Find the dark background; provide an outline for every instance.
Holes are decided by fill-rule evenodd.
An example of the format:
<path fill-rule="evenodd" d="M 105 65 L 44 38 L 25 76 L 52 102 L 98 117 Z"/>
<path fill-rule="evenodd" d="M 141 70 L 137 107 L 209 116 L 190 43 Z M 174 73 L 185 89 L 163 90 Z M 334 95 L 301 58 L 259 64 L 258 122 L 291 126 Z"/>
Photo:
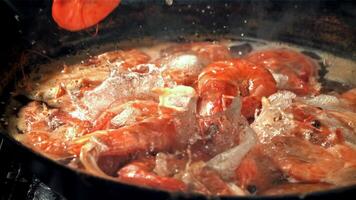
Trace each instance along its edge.
<path fill-rule="evenodd" d="M 293 1 L 269 0 L 243 0 L 239 1 L 225 0 L 175 0 L 172 6 L 166 5 L 164 0 L 123 0 L 122 4 L 106 19 L 99 26 L 99 33 L 95 35 L 95 28 L 73 33 L 58 28 L 51 18 L 51 0 L 0 0 L 0 56 L 0 92 L 2 92 L 2 102 L 6 102 L 10 89 L 14 86 L 20 67 L 26 71 L 31 70 L 35 65 L 65 56 L 70 56 L 81 50 L 93 48 L 97 45 L 147 37 L 162 40 L 173 40 L 177 41 L 214 39 L 222 36 L 234 38 L 242 36 L 270 40 L 287 42 L 320 49 L 333 53 L 339 56 L 356 59 L 356 5 L 354 1 L 318 0 L 297 0 Z M 148 190 L 105 181 L 70 170 L 36 154 L 17 143 L 8 136 L 4 129 L 0 134 L 0 199 L 55 199 L 61 198 L 44 185 L 48 185 L 54 190 L 70 199 L 124 199 L 128 196 L 144 199 L 165 199 L 188 198 L 191 197 L 173 196 L 166 193 Z M 323 194 L 307 195 L 305 199 L 337 199 L 346 198 L 355 195 L 355 189 L 347 188 Z M 287 197 L 293 199 L 299 199 L 299 196 Z"/>

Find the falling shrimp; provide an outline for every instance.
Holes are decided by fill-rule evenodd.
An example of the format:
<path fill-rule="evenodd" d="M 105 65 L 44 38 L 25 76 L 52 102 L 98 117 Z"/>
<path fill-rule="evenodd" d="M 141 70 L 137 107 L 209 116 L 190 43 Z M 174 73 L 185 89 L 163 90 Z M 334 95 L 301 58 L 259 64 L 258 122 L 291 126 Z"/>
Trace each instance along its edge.
<path fill-rule="evenodd" d="M 95 25 L 101 21 L 106 17 L 119 5 L 121 0 L 110 0 L 106 1 L 94 0 L 53 0 L 52 10 L 52 14 L 53 18 L 58 25 L 63 28 L 70 31 L 78 31 Z"/>

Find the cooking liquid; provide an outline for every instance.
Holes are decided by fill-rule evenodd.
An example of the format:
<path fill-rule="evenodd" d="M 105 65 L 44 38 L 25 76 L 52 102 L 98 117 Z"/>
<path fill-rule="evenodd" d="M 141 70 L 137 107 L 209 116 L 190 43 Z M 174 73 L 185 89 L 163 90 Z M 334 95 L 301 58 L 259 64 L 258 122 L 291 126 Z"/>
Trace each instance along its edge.
<path fill-rule="evenodd" d="M 54 93 L 59 94 L 61 88 L 59 82 L 65 80 L 67 91 L 70 86 L 75 87 L 79 79 L 85 77 L 89 77 L 95 87 L 102 81 L 116 73 L 119 63 L 115 63 L 98 64 L 98 69 L 94 71 L 88 70 L 92 64 L 86 53 L 62 59 L 40 66 L 24 79 L 14 93 L 16 97 L 12 99 L 8 110 L 9 121 L 8 129 L 13 137 L 22 142 L 26 137 L 26 133 L 21 133 L 26 123 L 13 114 L 21 109 L 23 105 L 18 96 L 24 96 L 28 99 L 47 103 L 48 107 L 43 109 L 54 108 L 68 100 L 59 98 L 53 98 Z M 233 57 L 242 58 L 248 53 L 265 49 L 282 48 L 292 49 L 299 52 L 302 52 L 319 64 L 318 74 L 316 78 L 321 84 L 321 92 L 334 94 L 347 91 L 349 89 L 356 87 L 356 62 L 314 49 L 305 48 L 285 43 L 280 43 L 251 39 L 245 39 L 243 40 L 226 40 L 216 41 L 217 44 L 221 44 L 228 47 Z M 277 189 L 266 189 L 264 193 L 260 191 L 252 186 L 243 189 L 232 180 L 227 181 L 233 193 L 238 195 L 255 194 L 276 194 L 307 192 L 326 189 L 333 187 L 332 184 L 321 182 L 316 184 L 308 183 L 304 183 L 289 177 L 290 183 L 286 183 L 281 186 L 276 186 Z M 147 41 L 133 45 L 127 44 L 104 45 L 89 54 L 93 56 L 113 49 L 119 47 L 131 49 L 133 47 L 140 50 L 150 56 L 150 62 L 159 59 L 161 50 L 176 44 L 170 42 L 160 43 Z M 83 113 L 78 109 L 83 109 L 79 102 L 80 101 L 73 90 L 73 94 L 69 94 L 74 106 L 70 108 L 64 108 L 74 117 L 83 120 L 90 120 L 96 117 L 97 113 Z M 42 152 L 44 155 L 77 169 L 83 170 L 79 158 L 74 156 L 62 157 Z M 128 161 L 124 159 L 112 158 L 111 164 L 116 169 Z M 68 139 L 74 137 L 75 128 L 69 127 L 65 127 Z M 104 170 L 107 175 L 117 176 L 116 171 Z M 51 122 L 53 127 L 61 127 L 60 123 Z M 146 84 L 151 84 L 150 80 L 144 80 Z M 288 184 L 293 184 L 298 181 L 298 184 L 288 186 Z M 105 158 L 98 162 L 105 162 Z M 353 130 L 353 134 L 356 134 L 356 130 Z M 180 178 L 184 182 L 185 178 Z"/>

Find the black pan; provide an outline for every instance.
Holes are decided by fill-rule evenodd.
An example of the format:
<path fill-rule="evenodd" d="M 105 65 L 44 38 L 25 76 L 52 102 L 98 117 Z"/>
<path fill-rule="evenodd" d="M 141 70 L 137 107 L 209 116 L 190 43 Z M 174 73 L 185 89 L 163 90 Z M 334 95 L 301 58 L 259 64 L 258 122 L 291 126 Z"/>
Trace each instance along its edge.
<path fill-rule="evenodd" d="M 174 0 L 172 5 L 166 4 L 164 0 L 123 0 L 122 4 L 104 21 L 99 26 L 99 32 L 95 36 L 95 28 L 73 33 L 58 28 L 51 18 L 50 12 L 51 0 L 4 0 L 0 2 L 1 22 L 1 47 L 0 72 L 2 76 L 0 88 L 1 94 L 1 112 L 3 113 L 11 91 L 23 73 L 27 73 L 37 65 L 67 56 L 71 56 L 80 51 L 91 51 L 102 45 L 128 40 L 136 40 L 147 38 L 159 41 L 213 40 L 219 38 L 235 38 L 242 39 L 250 37 L 274 41 L 280 41 L 318 49 L 332 53 L 345 58 L 356 60 L 356 4 L 351 1 L 318 1 L 300 0 L 292 1 L 264 0 L 260 1 L 252 0 L 231 1 L 227 0 Z M 14 161 L 19 162 L 25 175 L 37 178 L 68 199 L 207 199 L 207 197 L 189 194 L 172 193 L 114 182 L 76 171 L 52 161 L 25 147 L 11 137 L 7 132 L 6 123 L 2 125 L 0 137 L 0 163 Z M 301 195 L 276 196 L 272 197 L 255 196 L 245 197 L 210 197 L 216 199 L 348 199 L 356 195 L 356 185 L 332 190 Z"/>

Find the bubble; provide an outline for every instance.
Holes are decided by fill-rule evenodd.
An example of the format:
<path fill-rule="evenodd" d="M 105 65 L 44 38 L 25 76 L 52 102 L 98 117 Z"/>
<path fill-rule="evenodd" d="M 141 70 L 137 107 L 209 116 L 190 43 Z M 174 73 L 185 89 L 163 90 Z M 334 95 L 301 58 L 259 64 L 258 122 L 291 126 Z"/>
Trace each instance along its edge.
<path fill-rule="evenodd" d="M 165 0 L 165 1 L 168 6 L 172 6 L 174 1 L 172 0 Z"/>

